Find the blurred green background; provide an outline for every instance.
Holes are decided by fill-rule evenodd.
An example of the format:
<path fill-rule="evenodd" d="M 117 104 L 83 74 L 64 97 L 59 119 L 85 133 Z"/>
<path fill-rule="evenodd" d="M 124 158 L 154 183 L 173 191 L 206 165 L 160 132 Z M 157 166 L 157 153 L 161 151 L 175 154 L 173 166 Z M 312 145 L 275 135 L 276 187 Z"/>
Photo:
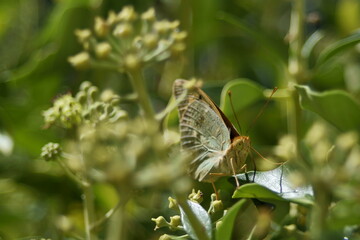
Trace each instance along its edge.
<path fill-rule="evenodd" d="M 288 33 L 292 0 L 263 1 L 259 0 L 234 0 L 230 1 L 214 0 L 146 0 L 128 1 L 108 0 L 1 0 L 0 5 L 0 239 L 29 238 L 34 235 L 58 239 L 64 239 L 59 227 L 63 215 L 71 216 L 76 226 L 82 227 L 81 192 L 56 164 L 39 161 L 40 148 L 47 142 L 65 138 L 67 133 L 55 128 L 48 130 L 43 129 L 42 111 L 50 107 L 54 98 L 60 94 L 77 91 L 81 81 L 90 81 L 102 89 L 111 88 L 120 94 L 130 93 L 131 88 L 126 76 L 115 72 L 97 70 L 77 71 L 67 62 L 67 58 L 82 50 L 73 33 L 75 29 L 92 27 L 94 16 L 106 16 L 109 10 L 119 11 L 124 6 L 132 4 L 139 13 L 155 6 L 158 19 L 181 20 L 181 29 L 188 31 L 187 49 L 183 57 L 163 64 L 157 64 L 146 70 L 145 77 L 155 108 L 158 112 L 165 107 L 171 95 L 172 80 L 180 77 L 187 79 L 194 77 L 203 79 L 205 83 L 204 89 L 218 104 L 222 87 L 229 81 L 238 78 L 248 78 L 266 88 L 285 87 L 288 56 Z M 320 29 L 325 36 L 316 46 L 309 62 L 310 67 L 316 63 L 312 60 L 323 47 L 337 39 L 346 37 L 360 27 L 360 2 L 356 0 L 308 0 L 306 4 L 307 21 L 305 27 L 305 38 Z M 360 98 L 360 47 L 356 46 L 330 63 L 324 71 L 315 72 L 310 85 L 314 90 L 343 89 Z M 250 134 L 255 146 L 261 145 L 263 150 L 276 144 L 279 137 L 287 132 L 286 119 L 279 106 L 270 105 Z M 133 239 L 155 239 L 160 233 L 154 233 L 150 218 L 159 215 L 166 207 L 163 198 L 154 197 L 150 202 L 142 205 L 134 204 L 130 212 L 134 215 L 134 221 L 131 225 Z M 113 193 L 100 185 L 97 195 L 96 205 L 105 212 L 114 204 Z M 257 114 L 263 102 L 245 109 L 240 116 L 240 122 L 247 127 Z M 135 114 L 134 105 L 125 104 L 124 108 Z M 165 198 L 170 194 L 164 193 Z"/>

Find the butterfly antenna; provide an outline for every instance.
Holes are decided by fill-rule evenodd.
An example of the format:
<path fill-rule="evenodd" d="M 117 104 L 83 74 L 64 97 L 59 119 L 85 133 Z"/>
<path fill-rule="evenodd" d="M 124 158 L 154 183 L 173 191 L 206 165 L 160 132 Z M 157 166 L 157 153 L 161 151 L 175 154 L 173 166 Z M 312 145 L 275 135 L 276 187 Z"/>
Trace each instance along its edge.
<path fill-rule="evenodd" d="M 248 133 L 252 128 L 258 119 L 262 114 L 268 105 L 273 95 L 278 89 L 279 88 L 275 87 L 274 88 L 270 96 L 267 100 L 266 102 L 261 109 L 250 125 L 246 132 L 246 136 Z"/>
<path fill-rule="evenodd" d="M 238 119 L 235 111 L 234 108 L 232 100 L 232 95 L 231 91 L 228 91 L 228 94 L 230 101 L 231 108 L 236 120 L 236 122 L 238 126 L 240 134 L 241 136 L 242 134 L 242 129 Z"/>

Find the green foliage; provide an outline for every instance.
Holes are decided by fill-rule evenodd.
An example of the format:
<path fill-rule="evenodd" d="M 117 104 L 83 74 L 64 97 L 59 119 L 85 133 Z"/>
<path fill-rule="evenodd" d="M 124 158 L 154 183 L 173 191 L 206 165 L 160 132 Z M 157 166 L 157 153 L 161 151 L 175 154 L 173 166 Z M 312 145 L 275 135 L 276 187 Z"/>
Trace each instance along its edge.
<path fill-rule="evenodd" d="M 360 102 L 359 66 L 360 20 L 359 2 L 355 0 L 338 0 L 330 2 L 295 0 L 290 2 L 278 1 L 122 1 L 66 0 L 60 1 L 6 0 L 0 3 L 0 161 L 0 239 L 7 239 L 200 239 L 359 239 L 360 146 L 359 142 Z M 215 191 L 206 183 L 197 183 L 187 176 L 186 168 L 193 156 L 180 154 L 176 117 L 176 101 L 170 100 L 172 83 L 176 78 L 202 78 L 203 88 L 238 128 L 235 115 L 247 126 L 255 150 L 247 160 L 247 172 L 236 176 L 242 184 L 238 189 L 231 183 L 235 178 L 222 178 L 216 183 L 219 199 L 211 194 Z M 260 117 L 253 122 L 275 85 L 279 88 Z M 192 185 L 201 190 L 188 194 Z M 319 12 L 308 13 L 315 5 Z M 278 162 L 284 163 L 285 175 Z M 230 103 L 229 90 L 234 107 Z"/>
<path fill-rule="evenodd" d="M 339 90 L 327 91 L 322 93 L 318 93 L 311 91 L 308 87 L 304 86 L 296 86 L 297 89 L 301 97 L 300 101 L 303 108 L 312 111 L 316 113 L 342 131 L 360 130 L 359 122 L 360 120 L 360 106 L 349 94 L 344 91 Z"/>

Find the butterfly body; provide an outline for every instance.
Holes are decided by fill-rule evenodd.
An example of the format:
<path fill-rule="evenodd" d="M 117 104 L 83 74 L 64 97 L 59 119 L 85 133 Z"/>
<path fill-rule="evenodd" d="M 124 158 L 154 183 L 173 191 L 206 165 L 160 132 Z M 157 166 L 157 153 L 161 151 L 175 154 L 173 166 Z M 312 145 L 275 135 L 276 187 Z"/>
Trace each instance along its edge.
<path fill-rule="evenodd" d="M 176 98 L 181 100 L 178 106 L 182 148 L 192 154 L 193 158 L 190 163 L 189 169 L 192 176 L 199 181 L 210 182 L 214 182 L 219 178 L 219 174 L 224 175 L 233 175 L 234 171 L 238 173 L 244 165 L 248 154 L 251 148 L 250 139 L 248 136 L 241 136 L 224 114 L 208 96 L 199 88 L 195 86 L 187 87 L 189 81 L 179 79 L 174 82 L 174 94 Z"/>

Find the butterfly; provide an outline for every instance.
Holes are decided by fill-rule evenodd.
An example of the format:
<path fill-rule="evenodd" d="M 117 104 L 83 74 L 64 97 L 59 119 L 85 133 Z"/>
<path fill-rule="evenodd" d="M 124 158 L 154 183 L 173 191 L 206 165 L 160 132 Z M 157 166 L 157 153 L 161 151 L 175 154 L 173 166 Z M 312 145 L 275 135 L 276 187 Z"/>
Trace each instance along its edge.
<path fill-rule="evenodd" d="M 194 158 L 190 161 L 189 172 L 197 181 L 214 183 L 221 175 L 234 175 L 243 169 L 247 157 L 251 149 L 250 137 L 240 135 L 233 125 L 220 109 L 203 90 L 186 80 L 178 79 L 174 81 L 173 90 L 175 98 L 179 101 L 178 106 L 179 120 L 182 148 L 191 154 Z"/>

